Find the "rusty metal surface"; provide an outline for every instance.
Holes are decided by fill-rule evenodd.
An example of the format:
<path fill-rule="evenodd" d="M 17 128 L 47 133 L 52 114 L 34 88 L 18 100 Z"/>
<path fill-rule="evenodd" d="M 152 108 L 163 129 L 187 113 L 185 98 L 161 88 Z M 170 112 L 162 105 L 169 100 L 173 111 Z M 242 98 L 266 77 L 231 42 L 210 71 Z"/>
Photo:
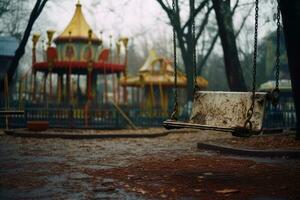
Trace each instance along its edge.
<path fill-rule="evenodd" d="M 220 127 L 229 128 L 233 128 L 239 126 L 243 126 L 246 119 L 246 114 L 251 104 L 251 92 L 226 92 L 198 91 L 195 95 L 193 105 L 193 107 L 190 119 L 190 123 L 198 124 L 208 126 Z M 266 93 L 258 92 L 255 97 L 255 106 L 253 115 L 251 121 L 253 125 L 253 130 L 260 130 L 262 126 L 266 96 Z"/>

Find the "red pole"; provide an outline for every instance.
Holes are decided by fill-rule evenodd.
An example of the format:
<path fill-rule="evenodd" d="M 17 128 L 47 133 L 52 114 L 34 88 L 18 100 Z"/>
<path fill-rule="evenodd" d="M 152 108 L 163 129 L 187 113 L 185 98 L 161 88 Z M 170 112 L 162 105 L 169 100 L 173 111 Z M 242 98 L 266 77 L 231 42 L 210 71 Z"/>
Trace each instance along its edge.
<path fill-rule="evenodd" d="M 47 72 L 45 72 L 44 77 L 43 91 L 43 101 L 46 101 L 46 97 L 47 93 L 46 95 L 46 89 L 47 75 L 48 75 Z"/>
<path fill-rule="evenodd" d="M 88 72 L 88 89 L 87 94 L 88 92 L 87 96 L 88 94 L 88 100 L 92 100 L 92 91 L 91 86 L 92 82 L 91 84 L 92 78 L 91 80 L 92 76 L 91 78 L 92 72 L 90 69 Z"/>
<path fill-rule="evenodd" d="M 49 73 L 49 82 L 50 80 L 49 87 L 49 96 L 51 101 L 52 97 L 52 70 L 50 67 L 49 71 L 50 75 Z"/>
<path fill-rule="evenodd" d="M 32 90 L 32 97 L 33 103 L 36 99 L 36 72 L 34 69 L 33 73 L 33 77 Z"/>

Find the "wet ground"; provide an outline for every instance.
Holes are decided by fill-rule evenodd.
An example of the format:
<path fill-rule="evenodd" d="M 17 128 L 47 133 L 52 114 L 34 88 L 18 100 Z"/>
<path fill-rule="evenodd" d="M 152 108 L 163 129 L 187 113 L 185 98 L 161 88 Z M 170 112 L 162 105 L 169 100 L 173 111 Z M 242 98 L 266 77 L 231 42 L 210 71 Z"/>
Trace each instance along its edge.
<path fill-rule="evenodd" d="M 272 200 L 291 199 L 299 199 L 300 162 L 295 160 L 275 159 L 262 159 L 227 157 L 197 150 L 197 142 L 217 138 L 226 138 L 231 136 L 224 133 L 204 132 L 198 133 L 178 133 L 158 138 L 112 139 L 77 140 L 17 138 L 0 134 L 0 199 L 242 199 Z M 275 186 L 274 182 L 281 183 Z"/>

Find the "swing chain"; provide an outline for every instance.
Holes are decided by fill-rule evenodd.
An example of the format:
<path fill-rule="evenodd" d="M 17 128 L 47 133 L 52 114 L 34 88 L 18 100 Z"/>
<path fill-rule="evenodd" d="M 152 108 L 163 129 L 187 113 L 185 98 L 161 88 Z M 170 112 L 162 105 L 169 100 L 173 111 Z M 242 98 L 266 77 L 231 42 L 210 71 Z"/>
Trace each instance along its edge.
<path fill-rule="evenodd" d="M 252 124 L 251 119 L 253 115 L 254 111 L 255 104 L 255 100 L 256 82 L 256 76 L 257 58 L 257 46 L 258 28 L 258 11 L 259 9 L 258 4 L 259 4 L 258 0 L 255 0 L 255 26 L 254 39 L 254 43 L 253 62 L 253 69 L 252 76 L 253 74 L 252 88 L 251 105 L 247 112 L 247 118 L 244 124 L 244 128 L 247 129 L 252 130 Z"/>
<path fill-rule="evenodd" d="M 177 60 L 176 43 L 176 31 L 174 25 L 175 27 L 176 16 L 175 18 L 176 13 L 176 9 L 175 0 L 172 0 L 172 6 L 173 14 L 172 12 L 173 30 L 173 54 L 174 70 L 174 80 L 175 84 L 174 97 L 175 102 L 174 104 L 173 111 L 171 115 L 171 119 L 173 120 L 177 120 L 178 116 L 178 111 L 179 113 L 178 106 L 178 92 L 177 75 Z"/>
<path fill-rule="evenodd" d="M 281 29 L 280 20 L 280 7 L 278 2 L 277 9 L 276 19 L 277 21 L 277 33 L 276 44 L 277 46 L 276 51 L 276 55 L 275 72 L 275 79 L 276 83 L 275 87 L 271 93 L 271 99 L 272 105 L 276 107 L 278 105 L 279 99 L 279 92 L 280 94 L 279 85 L 279 78 L 280 60 L 280 33 Z"/>

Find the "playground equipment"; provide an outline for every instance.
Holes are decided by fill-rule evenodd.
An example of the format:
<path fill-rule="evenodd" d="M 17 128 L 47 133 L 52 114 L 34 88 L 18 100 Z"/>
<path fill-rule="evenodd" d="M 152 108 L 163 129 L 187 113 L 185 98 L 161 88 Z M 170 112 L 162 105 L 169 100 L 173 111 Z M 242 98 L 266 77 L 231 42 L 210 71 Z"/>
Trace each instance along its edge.
<path fill-rule="evenodd" d="M 39 38 L 38 34 L 33 36 L 33 57 L 32 72 L 33 76 L 32 93 L 32 102 L 39 102 L 36 95 L 38 84 L 36 80 L 37 73 L 43 73 L 43 85 L 42 90 L 44 94 L 40 98 L 44 102 L 53 102 L 60 103 L 62 102 L 72 104 L 79 103 L 86 104 L 96 100 L 108 102 L 108 82 L 109 76 L 115 82 L 115 76 L 126 75 L 127 59 L 121 63 L 119 58 L 117 62 L 112 56 L 111 36 L 110 39 L 110 48 L 103 48 L 102 41 L 102 36 L 98 38 L 86 21 L 81 9 L 81 4 L 77 2 L 75 12 L 70 22 L 63 32 L 54 40 L 56 47 L 52 47 L 52 40 L 55 32 L 51 30 L 46 31 L 48 39 L 46 53 L 46 60 L 41 62 L 37 62 L 35 49 Z M 104 86 L 104 91 L 99 91 L 96 84 L 101 80 Z M 126 37 L 120 40 L 126 49 L 128 40 Z M 56 88 L 53 87 L 55 78 L 57 81 Z M 116 88 L 113 88 L 113 93 L 117 92 Z M 127 49 L 125 52 L 127 58 Z M 85 92 L 81 91 L 85 88 Z"/>
<path fill-rule="evenodd" d="M 233 135 L 247 137 L 253 134 L 256 134 L 260 132 L 262 128 L 262 122 L 264 113 L 264 109 L 267 93 L 256 93 L 256 69 L 257 47 L 258 23 L 258 0 L 255 0 L 255 25 L 254 46 L 253 79 L 251 92 L 210 92 L 200 91 L 196 84 L 194 90 L 194 99 L 192 113 L 189 122 L 183 122 L 177 121 L 178 115 L 177 73 L 176 54 L 176 34 L 174 28 L 173 29 L 174 56 L 175 72 L 174 78 L 176 89 L 174 94 L 175 98 L 174 110 L 170 118 L 164 122 L 164 126 L 168 129 L 175 128 L 193 128 L 206 130 L 227 131 L 232 132 Z M 278 5 L 277 12 L 277 41 L 276 74 L 276 87 L 269 96 L 275 106 L 278 102 L 279 94 L 279 61 L 280 54 L 279 50 L 280 32 L 280 11 Z M 193 64 L 196 68 L 196 50 L 194 47 L 193 56 Z M 193 20 L 193 41 L 195 45 L 195 23 Z M 175 0 L 173 0 L 172 2 L 174 14 L 176 10 Z M 192 17 L 194 11 L 192 9 Z"/>
<path fill-rule="evenodd" d="M 145 62 L 139 70 L 137 75 L 125 77 L 120 77 L 120 85 L 133 88 L 132 89 L 133 92 L 135 87 L 138 92 L 136 97 L 132 96 L 137 99 L 136 100 L 141 106 L 146 108 L 151 114 L 155 107 L 156 108 L 160 108 L 161 112 L 160 115 L 166 116 L 169 106 L 170 97 L 172 94 L 172 90 L 175 86 L 174 79 L 174 69 L 169 60 L 163 57 L 159 57 L 154 50 L 151 50 L 148 57 Z M 187 84 L 187 79 L 185 74 L 181 72 L 177 72 L 177 87 L 185 88 Z M 196 79 L 198 80 L 198 86 L 202 89 L 206 88 L 208 83 L 205 79 L 200 76 Z M 142 95 L 139 95 L 141 91 Z"/>

